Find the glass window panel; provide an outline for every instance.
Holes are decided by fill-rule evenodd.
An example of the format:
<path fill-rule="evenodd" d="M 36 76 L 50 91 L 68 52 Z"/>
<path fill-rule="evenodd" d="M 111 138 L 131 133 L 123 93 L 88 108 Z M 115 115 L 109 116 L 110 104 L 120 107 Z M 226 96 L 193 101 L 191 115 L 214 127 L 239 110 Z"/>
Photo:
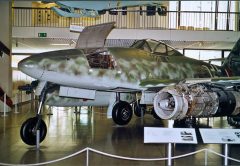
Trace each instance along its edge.
<path fill-rule="evenodd" d="M 189 29 L 198 28 L 202 29 L 203 28 L 206 30 L 214 30 L 215 26 L 215 13 L 209 13 L 211 12 L 215 12 L 216 10 L 216 1 L 181 1 L 181 11 L 200 11 L 204 13 L 188 13 L 182 12 L 181 15 L 180 25 L 184 28 Z M 218 12 L 221 12 L 217 14 L 217 29 L 220 30 L 226 30 L 227 26 L 227 19 L 229 22 L 229 30 L 235 30 L 235 15 L 233 14 L 228 14 L 224 12 L 228 12 L 228 1 L 218 1 Z M 230 1 L 229 5 L 230 9 L 230 12 L 235 12 L 235 1 Z M 177 5 L 173 3 L 172 5 L 173 7 Z"/>
<path fill-rule="evenodd" d="M 221 58 L 221 51 L 207 50 L 185 50 L 185 56 L 188 57 L 199 60 L 203 60 L 206 61 L 210 59 L 216 59 Z M 221 65 L 221 61 L 212 61 L 211 64 L 219 65 L 219 66 Z"/>
<path fill-rule="evenodd" d="M 152 51 L 154 51 L 154 50 L 156 46 L 159 42 L 153 40 L 149 40 L 147 41 Z"/>
<path fill-rule="evenodd" d="M 220 30 L 226 30 L 227 20 L 227 14 L 225 13 L 218 13 L 218 18 L 217 16 L 218 25 L 217 29 Z M 227 10 L 228 2 L 226 1 L 219 1 L 218 12 L 227 12 Z"/>
<path fill-rule="evenodd" d="M 224 51 L 224 58 L 227 58 L 230 53 L 230 51 Z"/>
<path fill-rule="evenodd" d="M 164 44 L 159 44 L 156 48 L 154 52 L 157 53 L 163 54 L 166 55 L 166 45 Z"/>
<path fill-rule="evenodd" d="M 168 46 L 167 45 L 167 49 L 168 53 L 167 51 L 168 55 L 169 56 L 182 56 L 182 54 L 174 49 Z"/>
<path fill-rule="evenodd" d="M 227 12 L 228 1 L 219 1 L 218 4 L 219 4 L 218 9 L 219 12 Z"/>
<path fill-rule="evenodd" d="M 145 51 L 151 52 L 151 51 L 147 43 L 145 41 L 144 45 L 139 49 L 141 49 Z"/>
<path fill-rule="evenodd" d="M 180 25 L 184 27 L 184 25 L 186 29 L 193 28 L 197 29 L 200 28 L 208 29 L 212 29 L 213 31 L 214 27 L 215 13 L 210 13 L 215 11 L 215 1 L 181 1 L 181 11 L 200 11 L 203 13 L 190 13 L 186 12 L 181 13 L 181 21 Z"/>
<path fill-rule="evenodd" d="M 150 48 L 149 48 L 148 44 L 145 40 L 141 40 L 139 41 L 138 41 L 131 46 L 132 48 L 136 48 L 150 52 L 151 52 Z"/>
<path fill-rule="evenodd" d="M 215 1 L 181 1 L 181 10 L 184 11 L 215 11 Z"/>
<path fill-rule="evenodd" d="M 229 30 L 234 30 L 235 28 L 235 15 L 233 14 L 223 13 L 219 13 L 218 16 L 218 30 L 226 30 L 227 24 L 227 19 L 229 22 Z M 228 1 L 219 1 L 218 12 L 228 12 Z M 229 6 L 230 12 L 235 12 L 235 3 L 237 2 L 233 1 L 230 1 Z"/>
<path fill-rule="evenodd" d="M 172 29 L 176 29 L 177 27 L 177 23 L 178 13 L 176 12 L 170 12 L 169 15 L 169 21 L 168 25 L 169 23 L 169 28 Z M 178 11 L 178 1 L 169 1 L 169 11 Z"/>
<path fill-rule="evenodd" d="M 135 41 L 137 42 L 133 43 L 131 47 L 133 48 L 137 48 L 141 47 L 141 44 L 142 46 L 144 41 L 142 40 L 138 40 L 140 41 Z"/>
<path fill-rule="evenodd" d="M 233 13 L 234 14 L 230 14 L 229 23 L 229 30 L 235 30 L 233 31 L 237 30 L 235 28 L 235 14 Z M 236 8 L 235 4 L 236 6 L 236 1 L 231 1 L 230 4 L 230 12 L 235 12 L 235 6 Z"/>

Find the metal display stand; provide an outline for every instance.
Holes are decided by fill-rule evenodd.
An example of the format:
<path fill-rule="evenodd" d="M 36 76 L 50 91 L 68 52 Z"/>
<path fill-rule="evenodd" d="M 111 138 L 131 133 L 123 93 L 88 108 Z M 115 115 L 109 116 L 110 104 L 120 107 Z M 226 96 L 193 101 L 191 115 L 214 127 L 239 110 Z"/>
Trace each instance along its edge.
<path fill-rule="evenodd" d="M 167 161 L 168 166 L 171 166 L 173 157 L 172 156 L 172 144 L 176 143 L 189 144 L 197 144 L 197 139 L 195 129 L 189 128 L 173 128 L 173 124 L 174 122 L 173 120 L 169 120 L 168 123 L 168 128 L 152 127 L 145 127 L 144 130 L 144 143 L 166 143 L 168 144 Z"/>
<path fill-rule="evenodd" d="M 225 144 L 224 148 L 225 146 L 224 151 L 224 157 L 225 155 L 224 161 L 224 165 L 227 166 L 228 164 L 228 156 L 229 152 L 228 148 L 228 144 Z"/>
<path fill-rule="evenodd" d="M 36 133 L 36 150 L 39 150 L 40 146 L 40 130 L 37 130 Z"/>
<path fill-rule="evenodd" d="M 229 144 L 240 144 L 240 129 L 200 129 L 200 132 L 204 143 L 213 144 L 223 144 L 224 146 L 224 164 L 225 166 L 228 165 L 228 160 L 229 148 Z"/>
<path fill-rule="evenodd" d="M 172 143 L 168 143 L 168 166 L 171 166 L 172 164 Z M 168 120 L 168 128 L 173 128 L 174 120 Z"/>

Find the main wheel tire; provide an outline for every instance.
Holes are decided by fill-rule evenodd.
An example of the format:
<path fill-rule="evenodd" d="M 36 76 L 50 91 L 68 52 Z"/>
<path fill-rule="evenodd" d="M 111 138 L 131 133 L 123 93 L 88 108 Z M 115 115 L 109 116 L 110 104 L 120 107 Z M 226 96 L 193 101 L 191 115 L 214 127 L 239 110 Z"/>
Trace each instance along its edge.
<path fill-rule="evenodd" d="M 114 122 L 119 125 L 125 125 L 129 123 L 132 117 L 132 111 L 133 113 L 131 105 L 127 102 L 123 101 L 120 101 L 116 103 L 113 108 L 112 113 L 112 117 Z"/>
<path fill-rule="evenodd" d="M 134 114 L 138 117 L 143 117 L 145 115 L 146 109 L 146 105 L 144 104 L 139 104 L 139 102 L 135 102 L 134 105 Z"/>
<path fill-rule="evenodd" d="M 153 106 L 151 113 L 155 119 L 160 120 L 162 120 L 156 113 L 154 109 L 154 108 Z"/>
<path fill-rule="evenodd" d="M 239 128 L 240 126 L 240 117 L 238 116 L 234 117 L 227 117 L 228 124 L 234 127 L 235 127 Z"/>
<path fill-rule="evenodd" d="M 38 118 L 37 117 L 33 117 L 28 119 L 22 124 L 20 132 L 21 140 L 22 138 L 23 142 L 29 145 L 36 145 L 36 132 L 34 131 L 37 123 L 38 122 Z M 47 127 L 44 121 L 41 118 L 39 126 L 40 134 L 40 141 L 41 143 L 44 139 L 47 133 Z"/>

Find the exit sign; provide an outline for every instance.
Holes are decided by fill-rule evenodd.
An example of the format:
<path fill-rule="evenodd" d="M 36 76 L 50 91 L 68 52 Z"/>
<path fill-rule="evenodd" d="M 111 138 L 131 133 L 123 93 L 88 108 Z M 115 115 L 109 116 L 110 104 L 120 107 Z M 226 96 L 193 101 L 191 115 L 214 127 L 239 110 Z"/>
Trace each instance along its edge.
<path fill-rule="evenodd" d="M 47 37 L 47 33 L 38 33 L 38 37 Z"/>

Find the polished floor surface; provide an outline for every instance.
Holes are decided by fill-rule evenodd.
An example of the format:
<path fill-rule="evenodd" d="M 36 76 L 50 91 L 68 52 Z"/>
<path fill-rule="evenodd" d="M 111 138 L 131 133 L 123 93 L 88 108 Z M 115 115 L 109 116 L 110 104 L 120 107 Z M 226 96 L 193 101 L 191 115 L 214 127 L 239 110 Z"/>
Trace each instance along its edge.
<path fill-rule="evenodd" d="M 0 116 L 0 163 L 19 164 L 31 164 L 55 160 L 72 154 L 88 147 L 104 152 L 115 155 L 137 158 L 159 158 L 167 156 L 167 144 L 143 144 L 144 134 L 144 127 L 162 127 L 167 125 L 167 121 L 155 120 L 150 114 L 146 114 L 143 120 L 134 116 L 129 125 L 123 127 L 115 125 L 112 120 L 106 118 L 106 108 L 93 108 L 93 111 L 88 111 L 83 107 L 79 114 L 74 113 L 74 108 L 52 108 L 53 115 L 46 115 L 49 111 L 46 107 L 43 112 L 43 117 L 48 127 L 48 132 L 46 138 L 41 144 L 39 150 L 33 147 L 24 144 L 21 140 L 19 132 L 21 124 L 29 117 L 34 116 L 34 112 L 30 110 L 30 104 L 26 104 L 19 108 L 19 113 L 14 113 L 14 109 L 6 117 Z M 89 165 L 92 166 L 131 166 L 135 165 L 142 166 L 167 165 L 167 161 L 134 161 L 115 159 L 91 152 L 89 152 Z M 179 155 L 195 151 L 200 149 L 207 148 L 211 149 L 219 153 L 223 153 L 224 149 L 224 145 L 212 144 L 203 144 L 199 135 L 198 141 L 201 142 L 197 145 L 181 144 L 175 144 L 173 149 L 174 155 Z M 174 160 L 174 165 L 204 165 L 205 153 L 201 153 L 188 157 Z M 47 165 L 61 166 L 68 165 L 86 165 L 86 152 L 62 161 Z M 208 120 L 201 120 L 201 127 L 230 128 L 226 123 L 226 118 L 217 118 Z M 208 165 L 212 165 L 216 166 L 223 165 L 223 159 L 213 154 L 208 154 Z M 229 156 L 239 159 L 240 149 L 240 145 L 229 145 Z M 240 165 L 240 163 L 232 162 L 228 162 L 232 165 Z"/>

